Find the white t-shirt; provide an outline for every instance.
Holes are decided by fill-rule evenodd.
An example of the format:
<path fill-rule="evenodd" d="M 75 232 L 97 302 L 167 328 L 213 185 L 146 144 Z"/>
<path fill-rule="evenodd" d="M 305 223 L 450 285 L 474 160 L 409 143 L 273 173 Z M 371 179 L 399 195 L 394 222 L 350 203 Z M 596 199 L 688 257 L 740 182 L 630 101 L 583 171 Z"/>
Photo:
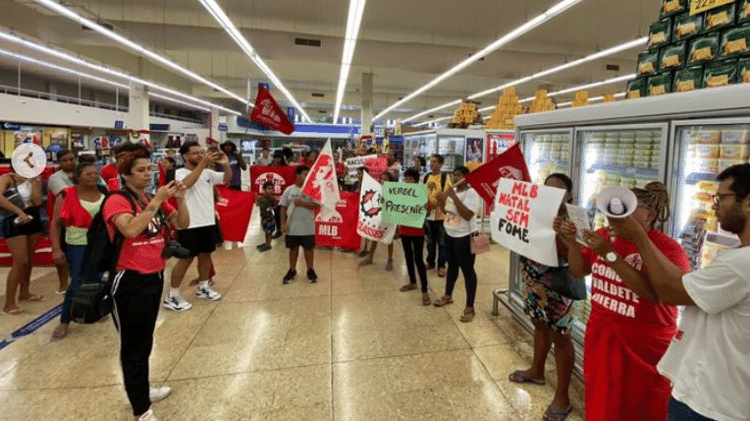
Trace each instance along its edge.
<path fill-rule="evenodd" d="M 222 184 L 224 177 L 223 173 L 218 172 L 208 169 L 204 169 L 195 184 L 187 190 L 186 197 L 190 218 L 190 222 L 189 229 L 215 225 L 214 198 L 214 186 Z M 184 180 L 192 171 L 185 168 L 180 168 L 175 173 L 175 180 Z"/>
<path fill-rule="evenodd" d="M 481 205 L 480 198 L 474 189 L 470 188 L 462 192 L 456 192 L 456 195 L 463 205 L 474 213 L 471 219 L 467 221 L 459 215 L 458 210 L 452 198 L 446 198 L 445 209 L 444 227 L 446 234 L 454 238 L 458 238 L 467 236 L 479 230 L 477 216 L 479 213 Z"/>
<path fill-rule="evenodd" d="M 707 268 L 686 274 L 682 279 L 684 287 L 696 306 L 688 306 L 683 314 L 678 333 L 657 367 L 660 373 L 674 382 L 672 396 L 703 416 L 720 421 L 750 421 L 750 246 L 737 249 L 726 250 L 718 254 Z"/>

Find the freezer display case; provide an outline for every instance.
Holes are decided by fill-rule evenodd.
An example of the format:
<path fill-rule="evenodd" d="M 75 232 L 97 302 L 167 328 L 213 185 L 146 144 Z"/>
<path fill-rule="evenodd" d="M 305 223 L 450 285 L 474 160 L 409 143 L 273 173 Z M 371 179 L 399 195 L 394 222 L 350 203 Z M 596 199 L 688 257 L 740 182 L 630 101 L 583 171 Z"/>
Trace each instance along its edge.
<path fill-rule="evenodd" d="M 514 131 L 487 131 L 487 139 L 485 149 L 485 162 L 491 161 L 496 157 L 504 152 L 509 148 L 518 143 Z"/>
<path fill-rule="evenodd" d="M 559 172 L 567 175 L 571 175 L 571 166 L 573 129 L 564 129 L 562 130 L 524 131 L 520 131 L 520 139 L 531 177 L 534 183 L 542 184 L 547 176 L 553 173 Z"/>
<path fill-rule="evenodd" d="M 437 152 L 437 135 L 435 131 L 428 131 L 426 132 L 421 132 L 406 134 L 403 135 L 403 155 L 404 163 L 410 162 L 413 158 L 418 156 L 427 157 Z"/>
<path fill-rule="evenodd" d="M 466 144 L 466 135 L 448 134 L 444 134 L 438 133 L 438 148 L 437 153 L 443 156 L 445 160 L 443 167 L 443 171 L 450 172 L 459 165 L 464 165 Z"/>
<path fill-rule="evenodd" d="M 672 189 L 675 202 L 674 225 L 671 235 L 679 240 L 689 256 L 693 269 L 704 268 L 721 249 L 738 246 L 739 240 L 737 236 L 721 229 L 713 209 L 713 200 L 718 188 L 717 175 L 730 166 L 747 163 L 750 155 L 750 119 L 719 119 L 715 120 L 674 121 L 672 127 L 675 144 L 673 159 Z"/>

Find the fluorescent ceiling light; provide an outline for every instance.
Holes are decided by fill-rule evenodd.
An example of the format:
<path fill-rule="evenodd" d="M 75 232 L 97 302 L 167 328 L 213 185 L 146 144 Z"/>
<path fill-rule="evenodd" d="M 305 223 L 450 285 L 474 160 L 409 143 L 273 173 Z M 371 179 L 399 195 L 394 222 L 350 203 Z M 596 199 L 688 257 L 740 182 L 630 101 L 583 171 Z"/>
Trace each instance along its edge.
<path fill-rule="evenodd" d="M 563 0 L 558 3 L 546 11 L 500 38 L 428 83 L 387 108 L 373 118 L 376 119 L 380 118 L 395 108 L 437 85 L 437 84 L 457 73 L 476 61 L 484 57 L 490 53 L 506 45 L 517 38 L 541 25 L 547 21 L 560 14 L 584 0 Z"/>
<path fill-rule="evenodd" d="M 280 90 L 286 97 L 308 121 L 313 122 L 300 104 L 299 104 L 274 73 L 266 64 L 237 28 L 228 17 L 215 0 L 198 0 L 225 30 L 228 34 L 243 51 L 260 69 L 270 80 L 274 87 Z"/>
<path fill-rule="evenodd" d="M 53 56 L 66 61 L 94 70 L 140 84 L 159 91 L 182 98 L 188 101 L 200 104 L 208 108 L 212 108 L 223 111 L 230 114 L 241 115 L 239 112 L 192 96 L 167 87 L 162 86 L 149 81 L 134 77 L 120 71 L 115 70 L 74 57 L 68 54 L 21 38 L 13 34 L 7 33 L 0 31 L 0 39 L 15 43 L 36 51 Z"/>
<path fill-rule="evenodd" d="M 182 74 L 194 80 L 204 84 L 225 94 L 247 105 L 247 99 L 243 98 L 224 87 L 204 77 L 181 66 L 173 61 L 146 48 L 102 26 L 97 23 L 79 15 L 60 4 L 52 0 L 33 0 L 36 2 L 64 16 L 109 38 L 149 58 Z"/>
<path fill-rule="evenodd" d="M 114 86 L 120 89 L 129 90 L 129 86 L 121 83 L 106 79 L 76 70 L 60 66 L 24 55 L 15 53 L 0 48 L 0 55 L 4 55 L 12 58 L 43 67 L 55 70 L 64 73 L 102 83 Z M 148 92 L 150 96 L 200 110 L 209 113 L 211 109 L 183 101 L 170 97 L 151 92 Z"/>
<path fill-rule="evenodd" d="M 577 91 L 585 90 L 609 84 L 615 83 L 622 82 L 634 79 L 638 75 L 634 74 L 630 74 L 601 81 L 579 86 L 558 91 L 548 94 L 550 97 Z"/>
<path fill-rule="evenodd" d="M 640 46 L 646 43 L 648 39 L 647 37 L 642 37 L 635 40 L 627 42 L 611 48 L 598 52 L 577 60 L 542 71 L 535 74 L 518 79 L 499 86 L 472 95 L 467 98 L 474 99 L 534 80 L 545 76 L 563 71 L 586 63 L 595 60 Z M 456 100 L 439 106 L 404 119 L 404 122 L 414 120 L 423 116 L 460 103 L 462 100 Z"/>
<path fill-rule="evenodd" d="M 342 57 L 342 64 L 339 79 L 335 106 L 334 111 L 333 123 L 335 124 L 338 118 L 346 87 L 354 53 L 365 6 L 366 0 L 350 0 L 346 33 L 344 41 L 344 47 Z"/>

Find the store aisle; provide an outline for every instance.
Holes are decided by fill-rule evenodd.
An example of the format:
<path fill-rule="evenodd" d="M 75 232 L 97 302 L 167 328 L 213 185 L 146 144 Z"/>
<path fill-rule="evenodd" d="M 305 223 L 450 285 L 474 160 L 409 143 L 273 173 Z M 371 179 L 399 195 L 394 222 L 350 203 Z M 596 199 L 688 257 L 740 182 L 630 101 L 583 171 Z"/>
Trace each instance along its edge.
<path fill-rule="evenodd" d="M 515 369 L 528 367 L 531 356 L 531 338 L 501 305 L 501 316 L 491 317 L 491 290 L 507 282 L 507 252 L 498 246 L 478 259 L 477 318 L 470 324 L 459 323 L 464 297 L 461 279 L 452 304 L 444 308 L 422 307 L 420 291 L 398 292 L 407 275 L 397 246 L 394 272 L 384 272 L 385 248 L 377 251 L 374 265 L 359 269 L 356 255 L 317 249 L 315 268 L 320 278 L 318 284 L 309 284 L 302 276 L 286 287 L 280 281 L 286 270 L 287 253 L 278 239 L 273 250 L 262 254 L 253 247 L 216 252 L 217 288 L 225 297 L 221 302 L 195 301 L 192 287 L 183 287 L 183 295 L 195 305 L 189 312 L 177 313 L 162 309 L 157 324 L 155 347 L 151 360 L 151 381 L 175 388 L 171 397 L 153 406 L 160 420 L 475 420 L 539 420 L 553 394 L 555 380 L 554 361 L 549 355 L 546 387 L 511 384 L 506 376 Z M 123 390 L 118 357 L 119 341 L 111 321 L 90 326 L 72 325 L 70 337 L 56 343 L 48 342 L 57 319 L 0 351 L 0 398 L 3 420 L 131 420 L 129 405 Z M 45 294 L 49 301 L 28 307 L 27 319 L 0 317 L 3 336 L 54 306 L 60 298 L 52 293 L 56 280 L 53 269 L 35 270 L 34 290 Z M 582 420 L 582 384 L 574 379 L 572 391 L 576 410 L 568 420 Z M 441 296 L 445 281 L 429 271 L 432 299 Z"/>

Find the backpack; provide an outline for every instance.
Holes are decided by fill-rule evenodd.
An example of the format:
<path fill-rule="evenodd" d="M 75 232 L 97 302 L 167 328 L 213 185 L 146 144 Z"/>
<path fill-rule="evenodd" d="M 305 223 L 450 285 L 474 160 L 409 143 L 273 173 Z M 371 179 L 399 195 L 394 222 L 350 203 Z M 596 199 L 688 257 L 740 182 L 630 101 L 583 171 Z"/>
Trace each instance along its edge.
<path fill-rule="evenodd" d="M 445 190 L 445 186 L 447 178 L 447 174 L 445 172 L 441 172 L 441 192 Z M 423 179 L 423 183 L 426 184 L 429 178 L 430 174 L 426 174 Z"/>
<path fill-rule="evenodd" d="M 118 191 L 107 194 L 100 209 L 94 217 L 92 223 L 87 232 L 87 244 L 84 254 L 84 261 L 90 261 L 94 269 L 99 273 L 103 273 L 102 281 L 94 283 L 82 283 L 74 293 L 71 299 L 71 319 L 77 323 L 88 324 L 95 323 L 110 313 L 113 309 L 112 283 L 111 278 L 115 271 L 125 237 L 116 228 L 114 238 L 110 238 L 103 212 L 107 200 L 114 195 L 121 195 L 127 198 L 134 214 L 136 210 L 136 205 L 132 195 L 124 191 Z M 73 276 L 81 276 L 87 280 L 86 274 L 73 274 Z"/>

